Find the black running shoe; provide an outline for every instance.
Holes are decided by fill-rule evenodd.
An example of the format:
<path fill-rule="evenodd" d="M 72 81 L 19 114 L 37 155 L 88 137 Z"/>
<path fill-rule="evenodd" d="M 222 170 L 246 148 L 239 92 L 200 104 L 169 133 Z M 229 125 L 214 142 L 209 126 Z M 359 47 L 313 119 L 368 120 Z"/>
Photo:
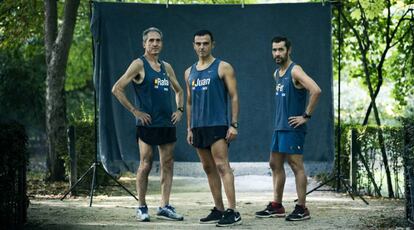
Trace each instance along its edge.
<path fill-rule="evenodd" d="M 223 215 L 223 211 L 218 210 L 215 206 L 211 211 L 211 212 L 207 217 L 203 218 L 200 219 L 200 223 L 203 224 L 210 224 L 219 222 L 221 219 Z"/>
<path fill-rule="evenodd" d="M 310 219 L 310 215 L 309 210 L 305 207 L 300 205 L 296 205 L 294 211 L 286 217 L 286 220 L 289 221 L 300 221 Z"/>
<path fill-rule="evenodd" d="M 261 211 L 256 212 L 255 215 L 256 217 L 261 218 L 280 217 L 286 217 L 285 210 L 282 204 L 274 202 L 269 202 L 269 203 L 265 209 Z"/>
<path fill-rule="evenodd" d="M 239 212 L 235 212 L 233 209 L 227 209 L 224 213 L 222 219 L 215 225 L 218 227 L 224 227 L 229 226 L 240 225 L 242 224 L 242 220 Z"/>

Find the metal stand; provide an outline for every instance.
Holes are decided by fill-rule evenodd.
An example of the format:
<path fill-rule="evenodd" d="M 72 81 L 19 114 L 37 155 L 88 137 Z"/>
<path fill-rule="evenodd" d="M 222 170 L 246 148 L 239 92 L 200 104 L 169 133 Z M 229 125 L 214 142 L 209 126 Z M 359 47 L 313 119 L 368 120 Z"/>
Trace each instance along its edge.
<path fill-rule="evenodd" d="M 62 200 L 71 192 L 72 192 L 81 181 L 83 181 L 87 174 L 88 175 L 91 171 L 92 175 L 92 178 L 90 190 L 89 195 L 90 193 L 90 203 L 89 205 L 91 208 L 93 199 L 94 191 L 97 186 L 97 170 L 99 169 L 101 170 L 121 187 L 137 201 L 138 201 L 138 198 L 133 194 L 124 186 L 105 170 L 100 162 L 98 162 L 97 156 L 98 152 L 98 148 L 97 139 L 98 135 L 97 128 L 97 101 L 96 90 L 94 87 L 94 117 L 95 139 L 95 159 L 91 166 L 90 167 L 79 179 L 64 195 L 61 199 Z M 95 63 L 94 40 L 92 38 L 92 40 L 93 65 Z M 92 1 L 90 1 L 89 10 L 90 8 L 90 18 L 91 20 L 92 12 Z"/>
<path fill-rule="evenodd" d="M 337 166 L 336 174 L 331 176 L 331 177 L 316 187 L 307 192 L 306 195 L 307 195 L 327 184 L 332 181 L 336 181 L 336 190 L 331 189 L 329 190 L 319 190 L 322 191 L 333 191 L 340 192 L 341 182 L 345 188 L 347 192 L 351 197 L 354 201 L 354 195 L 357 195 L 365 204 L 369 204 L 362 196 L 358 194 L 358 192 L 354 190 L 344 178 L 345 178 L 341 173 L 340 167 L 341 153 L 341 139 L 340 141 L 341 133 L 340 107 L 340 92 L 341 60 L 341 48 L 342 44 L 341 33 L 341 3 L 339 0 L 338 2 L 334 2 L 334 4 L 337 8 L 338 12 L 338 52 L 338 107 L 337 111 L 338 115 L 337 125 L 338 129 L 337 134 L 337 157 L 336 162 L 337 162 L 336 166 Z"/>
<path fill-rule="evenodd" d="M 339 192 L 339 190 L 330 189 L 324 190 L 317 190 L 330 182 L 335 180 L 337 184 L 337 187 L 339 187 L 341 182 L 343 184 L 347 192 L 353 200 L 355 200 L 354 195 L 357 195 L 365 204 L 369 205 L 369 204 L 358 192 L 354 190 L 344 178 L 342 175 L 334 175 L 316 187 L 306 193 L 306 196 L 314 191 L 335 191 Z"/>
<path fill-rule="evenodd" d="M 108 176 L 114 181 L 128 193 L 138 201 L 138 198 L 133 194 L 124 186 L 111 175 L 102 167 L 101 163 L 97 162 L 95 156 L 95 161 L 90 167 L 79 179 L 64 195 L 61 199 L 62 200 L 71 192 L 72 192 L 81 181 L 83 181 L 86 176 L 90 173 L 92 173 L 92 178 L 90 190 L 89 195 L 90 193 L 90 200 L 89 207 L 91 207 L 92 206 L 94 191 L 97 186 L 97 170 L 100 169 Z"/>

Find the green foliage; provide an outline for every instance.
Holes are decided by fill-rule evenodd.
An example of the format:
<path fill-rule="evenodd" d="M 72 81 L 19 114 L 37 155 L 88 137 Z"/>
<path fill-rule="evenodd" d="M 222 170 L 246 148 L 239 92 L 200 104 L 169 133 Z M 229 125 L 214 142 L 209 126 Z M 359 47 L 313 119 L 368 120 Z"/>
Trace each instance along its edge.
<path fill-rule="evenodd" d="M 341 125 L 340 136 L 341 150 L 340 154 L 341 158 L 340 163 L 340 168 L 342 173 L 346 178 L 349 174 L 350 166 L 349 161 L 350 163 L 350 131 L 354 125 L 352 124 L 343 124 Z M 338 127 L 339 126 L 335 125 L 335 154 L 334 171 L 335 173 L 337 169 L 338 151 L 338 140 L 337 135 L 338 131 Z"/>
<path fill-rule="evenodd" d="M 384 166 L 381 155 L 380 148 L 378 141 L 378 132 L 381 128 L 385 139 L 386 153 L 388 157 L 391 173 L 393 180 L 393 186 L 396 193 L 396 197 L 401 197 L 403 184 L 402 177 L 404 146 L 404 142 L 403 127 L 396 127 L 386 126 L 378 128 L 377 126 L 365 126 L 348 124 L 344 124 L 341 128 L 341 171 L 344 177 L 348 178 L 350 174 L 351 135 L 351 130 L 356 130 L 358 143 L 359 143 L 361 152 L 368 165 L 371 172 L 374 176 L 376 182 L 380 190 L 386 191 L 385 174 Z M 357 182 L 358 190 L 368 195 L 374 195 L 373 186 L 367 175 L 368 175 L 366 170 L 362 163 L 362 159 L 358 156 L 357 171 Z M 335 162 L 338 158 L 336 155 Z"/>
<path fill-rule="evenodd" d="M 414 43 L 414 34 L 413 30 L 414 26 L 414 15 L 412 7 L 412 1 L 393 0 L 389 1 L 383 0 L 379 1 L 365 0 L 351 0 L 342 3 L 342 27 L 341 32 L 343 36 L 342 59 L 342 73 L 343 79 L 352 78 L 358 78 L 367 88 L 370 82 L 374 90 L 381 85 L 383 81 L 391 82 L 394 88 L 393 94 L 399 103 L 393 109 L 401 115 L 408 105 L 407 100 L 413 95 L 414 71 L 413 51 Z M 334 39 L 334 55 L 337 55 L 337 46 L 339 38 Z M 336 21 L 338 20 L 338 12 L 335 10 L 333 15 Z M 338 27 L 335 22 L 334 27 L 334 34 L 337 35 Z M 337 60 L 334 60 L 335 73 L 337 73 Z"/>
<path fill-rule="evenodd" d="M 85 121 L 80 121 L 73 124 L 75 128 L 75 141 L 76 143 L 75 147 L 77 159 L 77 169 L 79 174 L 87 170 L 93 161 L 94 163 L 95 144 L 94 146 L 95 140 L 94 131 L 93 127 L 93 123 Z M 69 156 L 64 156 L 66 176 L 69 177 L 70 173 L 70 161 Z"/>
<path fill-rule="evenodd" d="M 46 72 L 44 64 L 44 56 L 41 54 L 25 57 L 20 50 L 6 50 L 0 49 L 0 111 L 2 111 L 0 118 L 7 119 L 13 119 L 17 120 L 26 126 L 30 131 L 35 130 L 45 130 L 44 125 L 45 115 L 44 111 L 45 105 L 45 85 L 44 83 Z"/>
<path fill-rule="evenodd" d="M 39 0 L 6 0 L 1 2 L 0 7 L 0 49 L 18 49 L 22 46 L 26 47 L 28 52 L 38 53 L 40 47 L 35 44 L 43 43 L 43 27 L 42 27 L 44 19 L 43 8 L 43 1 Z"/>
<path fill-rule="evenodd" d="M 81 90 L 87 88 L 88 90 L 92 90 L 91 85 L 93 69 L 92 56 L 92 44 L 89 20 L 90 17 L 89 12 L 89 1 L 81 1 L 78 11 L 77 20 L 75 29 L 72 44 L 69 55 L 67 70 L 66 72 L 67 76 L 65 86 L 65 90 L 68 91 Z"/>
<path fill-rule="evenodd" d="M 378 127 L 357 127 L 358 136 L 358 140 L 361 146 L 361 151 L 370 167 L 371 171 L 374 175 L 375 179 L 380 190 L 386 191 L 385 174 L 383 161 L 380 152 L 380 147 L 378 143 Z M 402 195 L 401 190 L 403 182 L 401 181 L 402 177 L 401 173 L 403 168 L 403 150 L 404 146 L 403 129 L 400 127 L 381 127 L 384 134 L 386 149 L 392 176 L 393 177 L 394 189 L 397 193 L 396 196 L 398 197 Z M 370 181 L 365 178 L 365 169 L 359 162 L 358 171 L 358 180 L 359 188 L 364 190 L 369 194 L 373 194 L 373 188 Z"/>
<path fill-rule="evenodd" d="M 35 131 L 45 131 L 45 83 L 46 71 L 43 41 L 43 22 L 44 18 L 43 9 L 43 1 L 37 0 L 17 0 L 15 1 L 7 0 L 0 3 L 0 111 L 2 111 L 0 118 L 7 119 L 14 119 L 20 122 L 26 127 L 30 136 Z"/>
<path fill-rule="evenodd" d="M 77 21 L 71 48 L 69 54 L 66 74 L 67 74 L 65 85 L 65 89 L 67 98 L 67 111 L 69 122 L 74 122 L 78 120 L 83 120 L 87 118 L 89 119 L 94 116 L 93 80 L 92 79 L 93 73 L 92 48 L 92 44 L 89 20 L 90 17 L 89 12 L 89 1 L 81 1 L 78 12 Z"/>
<path fill-rule="evenodd" d="M 78 91 L 73 91 L 67 92 L 67 98 L 68 96 L 67 105 L 68 117 L 69 123 L 74 123 L 78 121 L 93 122 L 94 116 L 93 93 L 92 91 L 84 90 L 80 90 Z"/>
<path fill-rule="evenodd" d="M 84 119 L 76 121 L 72 124 L 75 128 L 75 136 L 76 146 L 75 146 L 77 161 L 77 168 L 78 180 L 82 174 L 86 172 L 95 160 L 95 151 L 96 153 L 95 144 L 95 130 L 93 120 L 89 120 L 91 119 L 86 117 Z M 109 177 L 104 174 L 101 170 L 98 170 L 98 179 L 97 183 L 101 185 L 105 184 L 109 181 Z M 69 155 L 65 155 L 63 158 L 65 162 L 65 174 L 68 179 L 70 175 L 70 159 Z M 92 177 L 92 173 L 89 173 L 80 186 L 83 188 L 89 188 Z"/>

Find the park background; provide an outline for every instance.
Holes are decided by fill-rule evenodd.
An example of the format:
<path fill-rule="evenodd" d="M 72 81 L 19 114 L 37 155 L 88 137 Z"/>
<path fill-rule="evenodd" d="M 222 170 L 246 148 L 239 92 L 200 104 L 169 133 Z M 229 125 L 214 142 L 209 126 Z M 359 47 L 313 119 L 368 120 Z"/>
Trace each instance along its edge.
<path fill-rule="evenodd" d="M 95 152 L 93 67 L 92 44 L 89 20 L 90 16 L 90 1 L 48 1 L 30 0 L 22 1 L 1 0 L 0 6 L 0 117 L 7 130 L 19 130 L 20 125 L 8 121 L 15 120 L 24 126 L 25 134 L 13 140 L 27 148 L 22 159 L 27 159 L 27 193 L 30 200 L 42 195 L 59 195 L 68 188 L 71 173 L 68 146 L 67 127 L 74 126 L 77 132 L 78 173 L 86 171 L 92 161 Z M 340 97 L 341 145 L 341 169 L 346 178 L 353 178 L 353 184 L 359 193 L 371 197 L 385 197 L 389 199 L 398 199 L 408 203 L 407 185 L 410 181 L 409 169 L 412 156 L 412 122 L 414 115 L 413 85 L 414 81 L 414 42 L 413 1 L 385 0 L 378 1 L 360 0 L 341 1 L 341 15 L 333 6 L 332 11 L 333 84 L 334 102 Z M 169 1 L 168 4 L 262 4 L 279 3 L 280 1 L 218 1 Z M 9 148 L 5 147 L 1 166 L 15 162 L 17 167 L 21 167 L 22 160 L 11 161 L 18 155 L 7 156 Z M 352 140 L 356 140 L 359 146 L 356 151 L 357 161 L 352 163 Z M 412 211 L 407 210 L 399 217 L 404 220 L 412 218 Z M 12 143 L 9 135 L 3 134 L 2 146 Z M 338 60 L 341 60 L 341 78 L 338 82 Z M 329 175 L 314 175 L 319 181 L 324 181 Z M 112 194 L 113 190 L 99 189 L 97 193 Z M 168 2 L 138 1 L 144 3 L 166 4 Z M 335 58 L 339 55 L 338 42 L 341 42 L 341 59 Z M 354 139 L 350 137 L 350 129 L 355 131 Z M 334 103 L 334 111 L 338 111 L 338 104 Z M 101 185 L 110 180 L 102 178 Z M 268 168 L 264 168 L 264 174 L 269 173 Z M 334 112 L 335 122 L 339 113 Z M 2 172 L 2 178 L 9 174 Z M 336 90 L 340 83 L 340 93 Z M 16 193 L 13 189 L 10 198 Z M 323 5 L 325 1 L 316 1 Z"/>

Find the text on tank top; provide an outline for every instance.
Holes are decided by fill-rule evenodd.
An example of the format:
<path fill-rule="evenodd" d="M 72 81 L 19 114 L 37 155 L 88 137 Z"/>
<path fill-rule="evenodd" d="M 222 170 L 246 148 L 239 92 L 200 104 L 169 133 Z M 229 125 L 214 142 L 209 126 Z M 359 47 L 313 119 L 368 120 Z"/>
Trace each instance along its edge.
<path fill-rule="evenodd" d="M 191 91 L 191 100 L 192 104 L 191 111 L 191 128 L 200 127 L 223 126 L 229 126 L 228 99 L 228 95 L 224 80 L 220 78 L 218 71 L 220 60 L 216 58 L 209 67 L 203 70 L 197 70 L 196 67 L 197 63 L 193 64 L 190 71 L 188 81 Z"/>
<path fill-rule="evenodd" d="M 280 69 L 276 69 L 274 74 L 275 84 L 275 121 L 274 125 L 275 130 L 295 131 L 299 131 L 306 132 L 306 124 L 300 126 L 296 128 L 291 127 L 288 122 L 288 118 L 292 116 L 301 116 L 305 112 L 306 100 L 306 89 L 300 89 L 296 88 L 293 82 L 292 75 L 292 70 L 295 65 L 296 64 L 292 62 L 289 66 L 282 77 L 278 74 Z"/>
<path fill-rule="evenodd" d="M 172 127 L 174 126 L 171 121 L 172 109 L 172 99 L 170 85 L 170 81 L 164 65 L 162 61 L 159 61 L 160 67 L 160 71 L 154 70 L 144 56 L 140 56 L 143 63 L 145 74 L 143 81 L 139 84 L 134 82 L 135 98 L 135 105 L 139 111 L 147 113 L 151 116 L 151 124 L 146 127 Z M 144 126 L 139 119 L 136 119 L 137 126 Z"/>

